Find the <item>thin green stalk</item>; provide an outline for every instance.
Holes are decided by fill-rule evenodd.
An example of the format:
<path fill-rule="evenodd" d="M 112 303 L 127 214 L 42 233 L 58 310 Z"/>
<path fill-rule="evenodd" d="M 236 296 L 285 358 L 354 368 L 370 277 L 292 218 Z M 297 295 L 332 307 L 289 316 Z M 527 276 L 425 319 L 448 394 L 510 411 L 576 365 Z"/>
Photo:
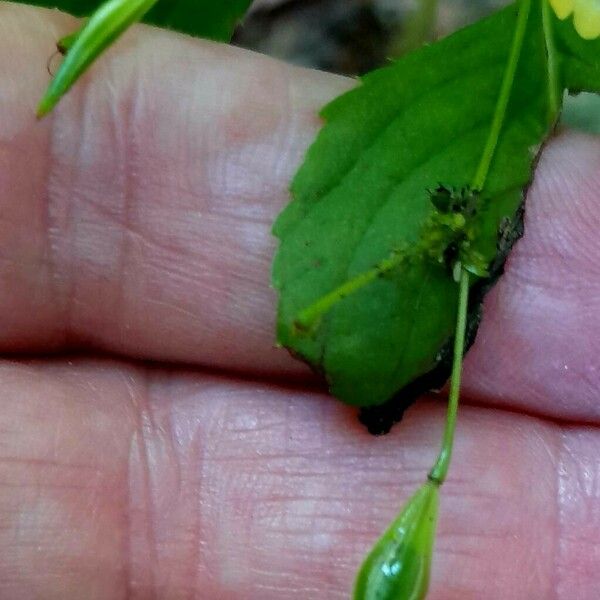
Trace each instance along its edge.
<path fill-rule="evenodd" d="M 469 274 L 462 268 L 459 283 L 459 304 L 454 349 L 448 411 L 441 451 L 435 464 L 429 474 L 429 480 L 441 485 L 446 479 L 451 460 L 460 393 L 461 377 L 465 346 L 465 338 L 468 316 Z M 532 4 L 532 0 L 521 0 L 517 20 L 517 24 L 491 127 L 481 159 L 472 184 L 472 189 L 480 191 L 484 188 L 496 150 L 505 119 L 523 46 Z M 550 89 L 550 103 L 552 112 L 557 114 L 558 110 L 557 84 L 555 73 L 555 52 L 550 27 L 548 2 L 543 0 L 544 24 L 548 54 Z"/>
<path fill-rule="evenodd" d="M 446 478 L 451 460 L 453 448 L 459 401 L 462 369 L 465 346 L 466 331 L 468 319 L 469 273 L 462 268 L 459 284 L 459 304 L 454 345 L 453 363 L 447 417 L 443 438 L 441 451 L 435 464 L 428 476 L 429 480 L 439 485 L 443 484 Z"/>
<path fill-rule="evenodd" d="M 550 5 L 548 0 L 542 0 L 542 6 L 543 26 L 547 57 L 548 74 L 549 116 L 549 120 L 550 124 L 554 124 L 559 114 L 561 106 L 561 90 L 559 82 L 558 64 L 556 48 L 554 36 L 553 17 Z"/>
<path fill-rule="evenodd" d="M 517 23 L 508 61 L 501 87 L 500 93 L 488 138 L 472 185 L 474 190 L 481 191 L 485 184 L 498 143 L 504 122 L 523 46 L 529 17 L 531 10 L 532 0 L 521 0 L 518 14 Z"/>
<path fill-rule="evenodd" d="M 396 518 L 367 556 L 358 572 L 354 588 L 353 600 L 423 600 L 427 594 L 439 507 L 439 489 L 447 476 L 452 454 L 457 416 L 462 366 L 468 317 L 469 273 L 462 268 L 459 283 L 459 306 L 456 330 L 450 399 L 442 447 L 437 461 L 427 480 L 404 506 Z"/>

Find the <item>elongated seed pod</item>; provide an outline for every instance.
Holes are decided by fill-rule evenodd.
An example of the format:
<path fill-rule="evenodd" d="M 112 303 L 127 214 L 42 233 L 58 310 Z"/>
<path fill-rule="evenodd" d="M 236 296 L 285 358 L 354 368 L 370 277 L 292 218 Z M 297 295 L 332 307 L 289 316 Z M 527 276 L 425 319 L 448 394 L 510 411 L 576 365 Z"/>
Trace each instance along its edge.
<path fill-rule="evenodd" d="M 402 510 L 396 519 L 376 544 L 359 571 L 355 585 L 353 600 L 423 600 L 428 591 L 431 561 L 437 523 L 439 500 L 439 489 L 436 483 L 429 481 L 415 493 Z"/>

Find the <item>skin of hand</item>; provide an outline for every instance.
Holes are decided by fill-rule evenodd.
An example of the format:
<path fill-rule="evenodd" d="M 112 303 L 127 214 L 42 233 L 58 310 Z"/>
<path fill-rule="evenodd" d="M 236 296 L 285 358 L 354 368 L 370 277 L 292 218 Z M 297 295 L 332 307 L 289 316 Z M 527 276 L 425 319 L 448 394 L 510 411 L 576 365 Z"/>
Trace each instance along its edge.
<path fill-rule="evenodd" d="M 317 108 L 354 84 L 339 77 L 293 68 L 249 52 L 142 27 L 130 31 L 44 122 L 35 122 L 34 108 L 49 79 L 45 68 L 57 39 L 74 29 L 76 21 L 59 13 L 0 3 L 0 348 L 4 357 L 0 370 L 0 599 L 72 599 L 341 600 L 348 597 L 355 571 L 367 549 L 423 479 L 437 452 L 446 408 L 440 398 L 421 401 L 386 438 L 371 438 L 357 423 L 354 412 L 326 396 L 302 366 L 273 346 L 275 294 L 268 285 L 274 243 L 269 226 L 288 200 L 287 185 L 318 128 Z M 596 600 L 600 595 L 600 401 L 600 237 L 600 140 L 563 132 L 544 151 L 529 198 L 526 236 L 510 258 L 505 276 L 487 300 L 480 338 L 468 357 L 454 464 L 444 490 L 430 596 L 431 600 Z"/>

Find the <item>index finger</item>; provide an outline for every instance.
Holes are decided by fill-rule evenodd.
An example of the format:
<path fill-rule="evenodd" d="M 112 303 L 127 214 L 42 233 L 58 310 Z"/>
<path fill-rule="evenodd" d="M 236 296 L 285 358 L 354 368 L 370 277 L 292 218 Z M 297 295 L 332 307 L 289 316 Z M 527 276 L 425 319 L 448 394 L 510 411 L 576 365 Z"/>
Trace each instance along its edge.
<path fill-rule="evenodd" d="M 268 284 L 274 242 L 269 232 L 274 216 L 288 200 L 288 182 L 318 128 L 318 107 L 353 84 L 350 80 L 290 67 L 251 53 L 143 28 L 135 29 L 64 102 L 52 120 L 40 125 L 33 120 L 34 105 L 48 79 L 43 68 L 55 41 L 73 26 L 70 20 L 54 13 L 4 6 L 3 10 L 0 64 L 9 90 L 0 131 L 0 189 L 4 219 L 0 239 L 0 275 L 7 291 L 0 297 L 0 348 L 43 351 L 85 346 L 139 358 L 182 362 L 265 375 L 286 376 L 303 373 L 302 366 L 274 347 L 274 295 Z M 596 317 L 600 278 L 595 276 L 600 252 L 597 239 L 600 144 L 597 139 L 565 134 L 545 149 L 528 202 L 527 233 L 509 261 L 507 275 L 487 301 L 482 330 L 467 363 L 465 382 L 470 399 L 571 419 L 596 421 L 600 416 L 596 390 L 600 382 L 600 324 Z"/>
<path fill-rule="evenodd" d="M 68 96 L 50 120 L 36 123 L 33 109 L 47 81 L 46 64 L 56 40 L 73 28 L 73 20 L 55 13 L 2 5 L 0 71 L 10 92 L 2 105 L 0 191 L 5 227 L 0 238 L 1 272 L 6 292 L 0 300 L 0 346 L 5 350 L 34 350 L 89 346 L 136 357 L 212 365 L 222 368 L 266 372 L 303 370 L 282 351 L 274 350 L 274 295 L 269 288 L 270 263 L 274 242 L 269 232 L 273 216 L 287 202 L 287 184 L 319 124 L 315 109 L 350 85 L 347 80 L 284 65 L 259 55 L 144 28 L 134 30 L 92 70 L 89 77 Z"/>

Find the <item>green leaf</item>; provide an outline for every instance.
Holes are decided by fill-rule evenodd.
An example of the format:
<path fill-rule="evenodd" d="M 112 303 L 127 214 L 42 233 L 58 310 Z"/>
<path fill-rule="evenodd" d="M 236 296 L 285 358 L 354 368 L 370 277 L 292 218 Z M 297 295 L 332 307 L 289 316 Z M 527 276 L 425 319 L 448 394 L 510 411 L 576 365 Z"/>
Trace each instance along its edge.
<path fill-rule="evenodd" d="M 236 26 L 252 4 L 252 0 L 161 0 L 148 15 L 144 22 L 155 25 L 172 29 L 198 37 L 203 37 L 221 41 L 229 41 Z"/>
<path fill-rule="evenodd" d="M 550 134 L 558 117 L 563 89 L 596 91 L 600 89 L 600 45 L 579 39 L 570 22 L 558 22 L 544 0 L 524 0 L 437 43 L 424 48 L 364 78 L 360 86 L 329 104 L 321 113 L 326 123 L 292 183 L 293 201 L 279 217 L 273 229 L 280 242 L 273 269 L 273 282 L 279 293 L 278 340 L 327 376 L 333 394 L 350 404 L 366 407 L 384 404 L 404 388 L 416 396 L 429 388 L 434 374 L 438 384 L 447 377 L 457 306 L 458 290 L 449 266 L 431 261 L 398 262 L 398 266 L 331 301 L 310 330 L 303 329 L 297 317 L 355 281 L 364 280 L 403 249 L 421 243 L 425 225 L 435 210 L 429 191 L 442 186 L 460 188 L 471 185 L 480 189 L 477 241 L 473 245 L 489 265 L 490 279 L 472 278 L 470 313 L 473 334 L 482 297 L 501 273 L 506 255 L 521 232 L 521 208 L 540 147 Z"/>
<path fill-rule="evenodd" d="M 235 26 L 240 20 L 251 5 L 252 0 L 160 0 L 157 4 L 143 19 L 145 23 L 171 29 L 197 37 L 202 37 L 222 41 L 229 41 Z M 79 17 L 90 16 L 104 2 L 100 0 L 27 0 L 22 3 L 49 8 L 56 8 Z"/>
<path fill-rule="evenodd" d="M 566 21 L 555 20 L 556 44 L 557 57 L 562 69 L 563 87 L 573 93 L 586 92 L 598 93 L 600 89 L 600 39 L 589 41 L 582 39 L 576 32 L 570 19 Z"/>

